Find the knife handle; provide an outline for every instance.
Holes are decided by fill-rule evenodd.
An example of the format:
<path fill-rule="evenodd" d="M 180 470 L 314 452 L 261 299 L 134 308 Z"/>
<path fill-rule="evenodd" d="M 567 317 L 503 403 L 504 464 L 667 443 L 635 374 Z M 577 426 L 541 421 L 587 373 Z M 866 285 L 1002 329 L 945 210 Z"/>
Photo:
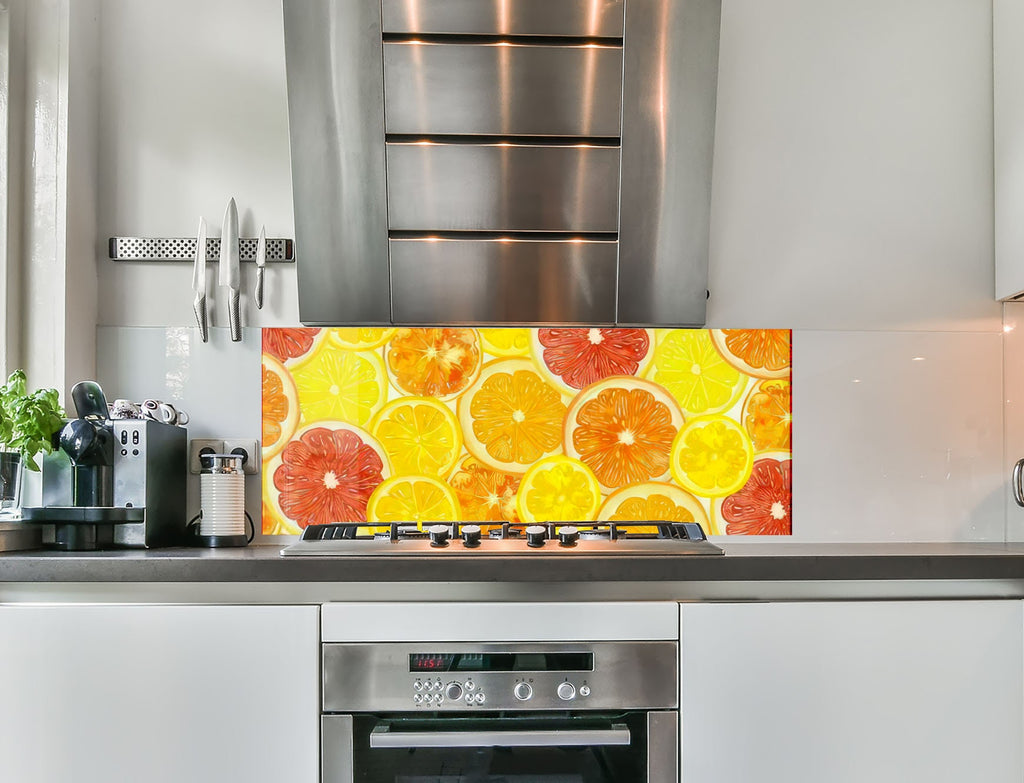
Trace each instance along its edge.
<path fill-rule="evenodd" d="M 193 305 L 194 310 L 202 342 L 208 342 L 208 328 L 206 306 L 206 298 L 200 294 L 197 294 L 194 300 Z"/>
<path fill-rule="evenodd" d="M 257 266 L 256 273 L 256 281 L 254 295 L 254 301 L 257 309 L 262 309 L 263 304 L 264 286 L 264 267 L 260 266 Z"/>
<path fill-rule="evenodd" d="M 241 342 L 240 311 L 240 292 L 236 289 L 230 291 L 229 310 L 229 323 L 232 342 Z"/>

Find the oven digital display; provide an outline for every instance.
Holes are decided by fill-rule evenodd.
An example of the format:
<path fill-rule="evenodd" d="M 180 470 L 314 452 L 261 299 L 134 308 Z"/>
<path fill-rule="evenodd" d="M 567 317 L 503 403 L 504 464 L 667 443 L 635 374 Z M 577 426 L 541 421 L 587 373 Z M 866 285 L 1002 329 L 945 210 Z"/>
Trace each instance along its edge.
<path fill-rule="evenodd" d="M 510 672 L 521 671 L 528 672 L 555 671 L 594 671 L 594 653 L 561 652 L 557 653 L 543 652 L 520 652 L 518 653 L 414 653 L 409 656 L 410 672 Z"/>

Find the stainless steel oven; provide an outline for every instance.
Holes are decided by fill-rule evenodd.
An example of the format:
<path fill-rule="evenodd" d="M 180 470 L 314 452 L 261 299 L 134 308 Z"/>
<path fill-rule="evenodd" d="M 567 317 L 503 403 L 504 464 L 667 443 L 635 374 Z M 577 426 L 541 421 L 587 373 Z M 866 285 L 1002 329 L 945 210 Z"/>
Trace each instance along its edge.
<path fill-rule="evenodd" d="M 326 783 L 677 783 L 679 736 L 678 697 L 678 644 L 672 641 L 456 643 L 434 642 L 324 643 L 323 648 L 322 780 Z"/>

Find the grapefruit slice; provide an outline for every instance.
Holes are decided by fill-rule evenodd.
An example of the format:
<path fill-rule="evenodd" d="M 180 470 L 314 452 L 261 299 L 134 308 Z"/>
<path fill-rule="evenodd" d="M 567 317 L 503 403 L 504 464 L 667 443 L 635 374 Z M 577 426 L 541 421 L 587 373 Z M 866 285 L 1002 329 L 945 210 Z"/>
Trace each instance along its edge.
<path fill-rule="evenodd" d="M 714 500 L 713 514 L 722 532 L 731 535 L 790 535 L 792 531 L 792 461 L 790 453 L 778 453 L 759 455 L 755 461 L 749 478 L 740 490 L 726 497 Z"/>
<path fill-rule="evenodd" d="M 562 447 L 562 426 L 566 411 L 560 392 L 544 380 L 530 360 L 522 358 L 496 359 L 485 365 L 476 381 L 458 400 L 457 413 L 467 450 L 476 459 L 495 470 L 522 474 L 541 458 L 560 452 Z"/>
<path fill-rule="evenodd" d="M 449 407 L 433 398 L 423 397 L 405 397 L 389 402 L 375 416 L 370 427 L 371 433 L 380 441 L 387 453 L 395 475 L 426 475 L 443 477 L 449 474 L 457 461 L 462 448 L 462 434 L 454 414 Z"/>
<path fill-rule="evenodd" d="M 447 483 L 455 490 L 465 521 L 499 523 L 504 521 L 517 522 L 515 504 L 521 477 L 493 469 L 468 456 L 462 462 Z"/>
<path fill-rule="evenodd" d="M 565 417 L 563 446 L 566 454 L 582 461 L 591 469 L 605 490 L 652 480 L 667 478 L 669 474 L 669 458 L 673 441 L 685 420 L 670 392 L 653 382 L 628 376 L 619 376 L 605 379 L 589 386 L 578 394 L 572 402 Z"/>
<path fill-rule="evenodd" d="M 531 351 L 536 364 L 549 380 L 569 395 L 574 395 L 580 390 L 609 376 L 642 374 L 653 354 L 654 340 L 651 330 L 631 328 L 540 328 L 531 331 Z"/>
<path fill-rule="evenodd" d="M 262 456 L 264 461 L 272 457 L 280 451 L 295 432 L 298 424 L 300 411 L 296 386 L 287 369 L 276 359 L 268 354 L 262 354 Z"/>
<path fill-rule="evenodd" d="M 753 464 L 753 448 L 749 435 L 737 422 L 727 417 L 715 414 L 694 419 L 687 423 L 679 432 L 672 446 L 670 461 L 672 476 L 683 488 L 698 496 L 705 497 L 719 497 L 731 494 L 743 486 L 750 474 Z"/>
<path fill-rule="evenodd" d="M 408 395 L 437 397 L 442 400 L 453 399 L 468 388 L 479 374 L 482 358 L 478 336 L 474 329 L 400 328 L 391 338 L 385 350 L 386 362 L 389 376 L 396 389 Z"/>
<path fill-rule="evenodd" d="M 390 466 L 383 448 L 369 433 L 344 421 L 322 421 L 302 428 L 282 450 L 264 466 L 264 500 L 277 518 L 286 526 L 300 530 L 311 524 L 365 521 L 368 501 L 373 490 L 390 475 Z"/>
<path fill-rule="evenodd" d="M 518 491 L 516 504 L 519 517 L 523 523 L 593 521 L 601 503 L 601 494 L 597 479 L 589 468 L 580 461 L 563 455 L 555 455 L 541 460 L 531 467 L 524 475 Z"/>
<path fill-rule="evenodd" d="M 310 354 L 323 336 L 321 328 L 289 328 L 269 327 L 262 329 L 262 352 L 272 356 L 281 362 L 291 364 L 295 360 L 302 359 Z"/>
<path fill-rule="evenodd" d="M 723 357 L 736 368 L 749 375 L 759 378 L 780 378 L 789 376 L 791 371 L 791 331 L 782 329 L 755 329 L 721 330 L 711 330 L 712 340 Z"/>

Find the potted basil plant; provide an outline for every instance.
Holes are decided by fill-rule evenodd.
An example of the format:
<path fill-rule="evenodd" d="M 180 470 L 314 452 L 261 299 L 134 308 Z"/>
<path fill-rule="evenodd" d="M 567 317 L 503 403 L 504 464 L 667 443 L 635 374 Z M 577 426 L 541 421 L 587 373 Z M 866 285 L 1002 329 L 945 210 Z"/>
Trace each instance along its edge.
<path fill-rule="evenodd" d="M 58 393 L 53 387 L 29 392 L 27 388 L 27 379 L 23 370 L 17 369 L 0 388 L 0 515 L 18 515 L 20 511 L 21 476 L 25 468 L 37 472 L 41 469 L 35 458 L 41 453 L 48 454 L 54 450 L 54 437 L 63 427 L 65 414 L 59 403 Z"/>

